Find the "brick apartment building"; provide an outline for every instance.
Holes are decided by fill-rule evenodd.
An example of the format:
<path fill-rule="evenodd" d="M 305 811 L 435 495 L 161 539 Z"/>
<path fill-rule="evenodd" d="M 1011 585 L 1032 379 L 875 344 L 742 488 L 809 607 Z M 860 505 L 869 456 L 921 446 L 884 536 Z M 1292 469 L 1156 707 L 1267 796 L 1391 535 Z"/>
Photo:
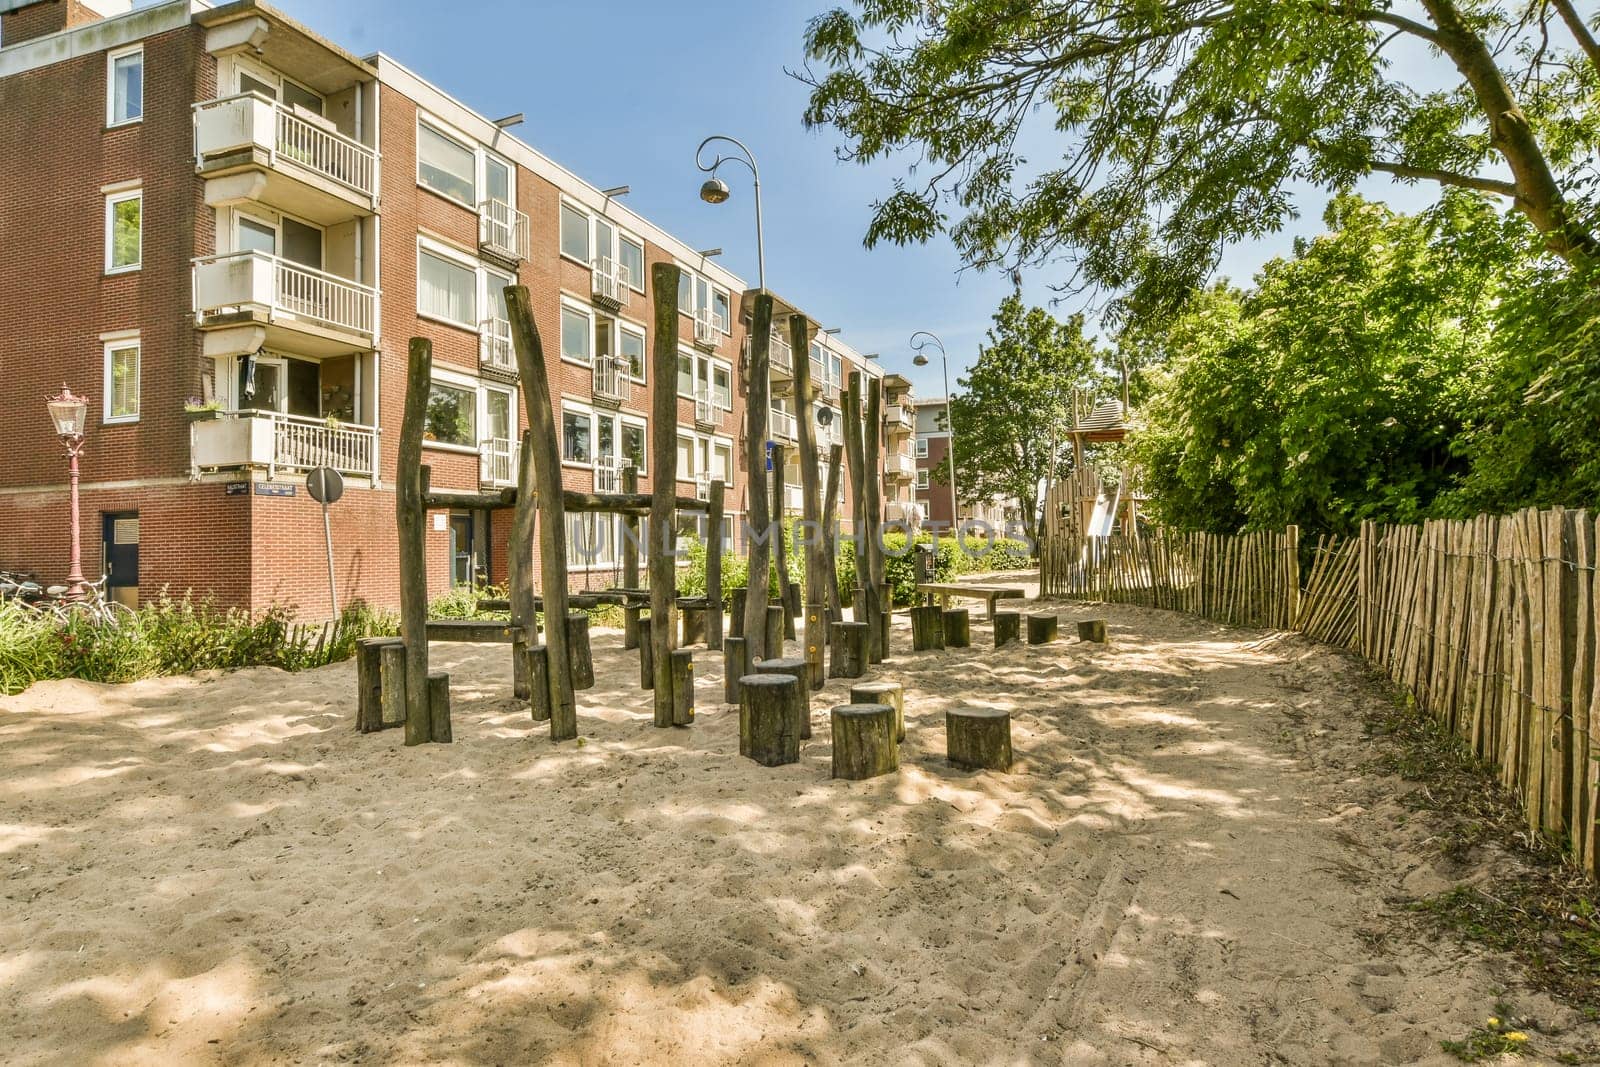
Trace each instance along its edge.
<path fill-rule="evenodd" d="M 916 498 L 928 520 L 950 526 L 958 513 L 953 489 L 947 481 L 933 476 L 949 455 L 950 443 L 947 397 L 919 400 L 915 408 L 914 450 Z M 959 508 L 960 521 L 977 520 L 985 522 L 998 534 L 1005 534 L 1010 526 L 1020 521 L 1020 508 L 1014 500 L 991 500 L 975 506 L 964 503 Z"/>
<path fill-rule="evenodd" d="M 515 281 L 528 286 L 545 347 L 568 488 L 615 492 L 625 458 L 644 455 L 649 432 L 650 265 L 670 261 L 685 269 L 679 302 L 678 492 L 705 495 L 713 477 L 729 481 L 730 530 L 742 518 L 748 295 L 743 281 L 385 55 L 357 58 L 253 0 L 219 4 L 179 0 L 130 11 L 131 0 L 0 0 L 0 241 L 13 252 L 0 267 L 0 398 L 13 451 L 0 473 L 0 567 L 66 573 L 66 467 L 42 402 L 65 383 L 93 399 L 83 466 L 82 533 L 86 572 L 109 569 L 115 593 L 125 601 L 190 590 L 250 609 L 285 603 L 311 615 L 327 610 L 320 510 L 303 489 L 306 469 L 329 464 L 346 474 L 347 494 L 331 509 L 340 595 L 390 605 L 398 598 L 393 486 L 409 337 L 430 337 L 435 350 L 425 452 L 436 488 L 473 489 L 514 484 L 523 415 L 501 288 Z M 505 580 L 505 514 L 436 512 L 429 525 L 430 595 L 475 578 Z M 620 553 L 616 520 L 570 516 L 575 584 L 611 582 Z M 820 333 L 808 354 L 822 404 L 834 402 L 849 371 L 882 372 L 834 337 Z M 793 358 L 786 344 L 774 343 L 772 439 L 794 441 Z M 798 465 L 790 461 L 784 502 L 799 510 Z"/>

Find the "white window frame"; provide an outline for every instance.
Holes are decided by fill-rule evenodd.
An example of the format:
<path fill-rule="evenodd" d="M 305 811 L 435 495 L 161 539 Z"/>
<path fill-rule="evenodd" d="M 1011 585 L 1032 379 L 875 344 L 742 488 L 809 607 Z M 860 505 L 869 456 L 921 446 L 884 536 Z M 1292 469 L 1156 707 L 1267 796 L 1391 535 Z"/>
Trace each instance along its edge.
<path fill-rule="evenodd" d="M 136 423 L 140 420 L 142 405 L 142 340 L 139 331 L 124 331 L 100 335 L 103 346 L 103 390 L 102 425 L 118 425 Z M 112 411 L 113 388 L 112 353 L 130 350 L 135 351 L 135 374 L 133 386 L 135 409 L 132 414 L 114 415 Z"/>
<path fill-rule="evenodd" d="M 482 328 L 484 306 L 483 299 L 485 291 L 485 269 L 482 263 L 474 257 L 448 244 L 419 235 L 417 243 L 417 261 L 416 309 L 419 318 L 479 334 Z M 451 261 L 470 270 L 474 276 L 475 297 L 479 305 L 474 310 L 474 320 L 470 324 L 457 321 L 424 309 L 421 303 L 422 288 L 420 259 L 424 252 L 440 259 Z"/>
<path fill-rule="evenodd" d="M 142 43 L 109 51 L 106 60 L 106 128 L 110 129 L 142 122 L 145 109 L 145 87 L 146 83 L 144 47 Z M 118 60 L 134 54 L 139 54 L 141 71 L 140 86 L 140 111 L 139 116 L 120 120 L 115 117 L 116 92 L 115 77 L 115 67 Z"/>
<path fill-rule="evenodd" d="M 928 458 L 930 446 L 928 438 L 920 437 L 915 440 L 915 458 Z"/>
<path fill-rule="evenodd" d="M 597 353 L 596 338 L 596 312 L 591 306 L 578 299 L 563 294 L 560 303 L 560 313 L 571 311 L 584 316 L 588 322 L 589 359 L 586 361 L 568 357 L 564 347 L 564 324 L 558 314 L 557 346 L 560 361 L 571 365 L 592 368 Z"/>
<path fill-rule="evenodd" d="M 598 437 L 595 410 L 590 405 L 563 398 L 560 403 L 560 420 L 557 427 L 559 438 L 558 443 L 561 453 L 561 466 L 569 468 L 587 470 L 594 470 Z M 568 411 L 588 417 L 589 433 L 589 443 L 588 452 L 590 459 L 586 462 L 570 460 L 565 455 L 565 416 Z"/>
<path fill-rule="evenodd" d="M 275 83 L 276 97 L 277 102 L 287 108 L 292 107 L 284 98 L 283 91 L 284 84 L 289 84 L 309 96 L 316 97 L 322 104 L 321 116 L 326 118 L 327 106 L 327 96 L 298 80 L 287 76 L 274 68 L 261 63 L 251 61 L 241 56 L 234 57 L 233 82 L 240 94 L 245 91 L 240 84 L 240 75 L 246 75 L 261 83 Z"/>
<path fill-rule="evenodd" d="M 593 214 L 583 205 L 562 195 L 558 200 L 557 234 L 557 248 L 560 258 L 580 265 L 586 269 L 592 269 L 595 247 Z M 580 259 L 567 251 L 562 240 L 563 214 L 567 209 L 581 216 L 585 219 L 586 239 L 586 259 Z"/>
<path fill-rule="evenodd" d="M 624 332 L 634 335 L 640 340 L 642 349 L 642 358 L 640 362 L 641 373 L 637 376 L 633 375 L 630 368 L 629 378 L 634 384 L 645 385 L 648 377 L 651 355 L 647 329 L 642 325 L 621 317 L 614 317 L 614 321 L 618 324 L 619 333 Z"/>
<path fill-rule="evenodd" d="M 514 385 L 498 383 L 489 383 L 479 379 L 477 391 L 478 417 L 476 432 L 479 445 L 490 439 L 487 433 L 488 413 L 488 401 L 490 393 L 506 395 L 509 403 L 509 440 L 518 445 L 518 388 Z"/>
<path fill-rule="evenodd" d="M 621 245 L 625 242 L 630 243 L 638 247 L 640 251 L 640 275 L 637 279 L 630 277 L 630 288 L 642 295 L 645 291 L 644 273 L 648 270 L 647 249 L 644 241 L 618 227 L 617 234 L 617 253 L 616 260 L 620 263 L 620 255 Z"/>
<path fill-rule="evenodd" d="M 625 239 L 639 248 L 641 253 L 641 274 L 647 266 L 647 250 L 645 241 L 628 230 L 611 218 L 602 216 L 580 202 L 563 195 L 559 198 L 557 224 L 557 247 L 560 257 L 591 270 L 595 260 L 604 256 L 620 264 L 620 246 Z M 587 261 L 582 260 L 563 249 L 561 238 L 561 211 L 567 208 L 585 218 L 587 225 Z M 597 232 L 598 225 L 602 222 L 612 230 L 612 245 L 606 249 L 600 249 Z M 645 291 L 643 278 L 630 278 L 630 287 L 641 294 Z"/>
<path fill-rule="evenodd" d="M 485 148 L 477 151 L 477 184 L 480 190 L 480 201 L 490 200 L 488 186 L 488 171 L 491 163 L 497 163 L 506 168 L 509 174 L 508 187 L 509 207 L 516 209 L 518 189 L 517 165 L 506 157 Z"/>
<path fill-rule="evenodd" d="M 618 414 L 616 421 L 618 425 L 617 429 L 618 459 L 627 459 L 621 448 L 623 430 L 628 428 L 639 429 L 643 438 L 643 446 L 639 458 L 638 470 L 641 478 L 648 475 L 650 442 L 649 438 L 648 419 L 644 416 L 624 412 Z"/>
<path fill-rule="evenodd" d="M 143 237 L 143 191 L 141 185 L 108 192 L 105 197 L 104 228 L 104 274 L 112 275 L 136 272 L 142 269 Z M 139 257 L 131 264 L 114 266 L 113 261 L 116 206 L 132 200 L 139 200 Z"/>
<path fill-rule="evenodd" d="M 249 209 L 237 208 L 233 210 L 229 232 L 235 250 L 243 249 L 239 236 L 240 222 L 246 220 L 274 231 L 274 257 L 284 262 L 300 267 L 308 266 L 288 259 L 284 254 L 283 223 L 286 219 L 304 227 L 315 230 L 320 234 L 319 247 L 319 260 L 314 269 L 326 272 L 327 232 L 326 227 L 288 213 L 269 210 L 258 204 L 252 204 Z"/>
<path fill-rule="evenodd" d="M 425 448 L 462 454 L 478 455 L 480 451 L 478 442 L 482 441 L 482 423 L 480 418 L 484 406 L 482 396 L 482 380 L 473 375 L 434 364 L 431 372 L 430 385 L 434 382 L 473 392 L 475 420 L 473 431 L 474 441 L 473 445 L 459 445 L 452 442 L 430 441 L 425 438 L 422 443 Z"/>
<path fill-rule="evenodd" d="M 723 481 L 725 485 L 732 486 L 734 482 L 734 475 L 736 463 L 734 442 L 730 437 L 722 436 L 711 436 L 710 441 L 711 464 L 714 472 L 717 460 L 717 453 L 726 450 L 727 460 Z"/>
<path fill-rule="evenodd" d="M 735 391 L 733 366 L 729 361 L 718 358 L 712 358 L 709 362 L 709 374 L 705 384 L 714 407 L 727 412 L 732 412 Z M 724 370 L 728 377 L 728 398 L 726 406 L 717 401 L 715 383 L 715 371 L 719 368 Z"/>
<path fill-rule="evenodd" d="M 568 512 L 567 516 L 569 524 L 567 534 L 568 570 L 572 573 L 583 573 L 615 570 L 620 564 L 623 534 L 621 517 L 613 514 Z M 586 526 L 591 522 L 597 530 L 603 523 L 610 532 L 608 543 L 610 550 L 610 558 L 598 556 L 591 560 L 585 560 L 580 557 L 575 559 L 577 542 L 570 527 L 574 519 Z"/>
<path fill-rule="evenodd" d="M 727 308 L 727 313 L 720 331 L 726 336 L 731 336 L 732 332 L 733 309 L 732 294 L 729 290 L 712 282 L 710 286 L 710 302 L 707 310 L 714 310 L 718 294 L 723 297 Z"/>
<path fill-rule="evenodd" d="M 419 112 L 417 116 L 417 132 L 414 139 L 415 171 L 414 176 L 418 187 L 449 202 L 466 208 L 476 214 L 479 208 L 476 202 L 469 203 L 425 183 L 422 176 L 420 144 L 422 127 L 427 127 L 431 132 L 469 152 L 473 158 L 473 197 L 477 197 L 483 184 L 482 163 L 483 150 L 473 138 L 467 136 L 450 125 L 427 113 Z"/>
<path fill-rule="evenodd" d="M 675 476 L 677 481 L 684 482 L 693 482 L 698 471 L 695 464 L 698 458 L 698 435 L 690 431 L 684 431 L 680 428 L 675 435 L 675 451 L 680 444 L 687 442 L 689 446 L 688 452 L 689 460 L 688 469 L 680 463 Z"/>
<path fill-rule="evenodd" d="M 931 489 L 931 468 L 923 468 L 917 470 L 915 476 L 915 488 L 920 491 Z"/>

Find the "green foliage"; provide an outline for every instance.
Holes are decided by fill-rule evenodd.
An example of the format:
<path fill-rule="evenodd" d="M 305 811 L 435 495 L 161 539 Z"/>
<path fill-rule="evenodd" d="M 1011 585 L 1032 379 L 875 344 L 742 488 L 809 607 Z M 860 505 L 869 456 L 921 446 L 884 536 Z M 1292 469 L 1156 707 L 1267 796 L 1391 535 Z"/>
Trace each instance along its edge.
<path fill-rule="evenodd" d="M 959 575 L 976 571 L 1003 570 L 1028 565 L 1032 558 L 1025 543 L 1014 539 L 996 538 L 989 544 L 974 536 L 965 550 L 954 536 L 943 536 L 938 539 L 931 580 L 938 582 L 954 581 Z M 890 530 L 883 535 L 885 555 L 885 579 L 891 587 L 894 604 L 903 606 L 916 603 L 916 575 L 914 553 L 908 549 L 904 532 Z M 848 600 L 857 582 L 856 561 L 856 544 L 852 541 L 841 541 L 838 568 L 841 595 Z M 931 533 L 924 532 L 917 537 L 916 544 L 927 545 L 935 543 Z"/>
<path fill-rule="evenodd" d="M 1554 250 L 1575 264 L 1593 263 L 1596 245 L 1593 157 L 1600 144 L 1600 66 L 1586 57 L 1553 6 L 1461 0 L 1400 14 L 1393 5 L 1241 0 L 1226 4 L 1184 0 L 1109 5 L 1096 0 L 1031 3 L 1014 0 L 858 0 L 813 18 L 806 32 L 807 125 L 835 127 L 843 137 L 842 157 L 864 163 L 902 156 L 916 163 L 873 208 L 866 241 L 921 242 L 948 231 L 966 263 L 981 268 L 1071 262 L 1064 286 L 1090 285 L 1123 294 L 1122 311 L 1176 310 L 1209 277 L 1221 247 L 1273 233 L 1295 217 L 1294 188 L 1345 191 L 1371 173 L 1510 196 Z M 1418 64 L 1412 57 L 1426 48 L 1441 51 L 1448 64 Z"/>
<path fill-rule="evenodd" d="M 434 619 L 509 619 L 509 611 L 482 611 L 478 606 L 480 599 L 504 599 L 508 597 L 508 591 L 502 587 L 466 585 L 458 585 L 431 601 L 428 606 L 428 617 Z"/>
<path fill-rule="evenodd" d="M 1019 501 L 1025 527 L 1031 535 L 1038 508 L 1038 488 L 1050 468 L 1051 428 L 1065 429 L 1075 388 L 1092 395 L 1104 382 L 1098 372 L 1102 354 L 1084 333 L 1082 315 L 1062 324 L 1041 307 L 1026 308 L 1019 295 L 1010 294 L 1002 302 L 976 362 L 959 383 L 963 390 L 951 399 L 950 417 L 957 442 L 956 458 L 959 493 L 968 502 L 1011 497 Z M 932 477 L 948 485 L 948 459 Z"/>
<path fill-rule="evenodd" d="M 274 607 L 256 617 L 237 609 L 219 609 L 210 602 L 162 597 L 114 626 L 96 624 L 84 615 L 73 615 L 64 623 L 9 603 L 0 603 L 0 693 L 17 693 L 39 680 L 73 678 L 109 683 L 125 683 L 149 677 L 191 673 L 198 670 L 272 666 L 295 672 L 350 658 L 360 637 L 397 634 L 397 620 L 390 614 L 376 611 L 362 601 L 351 602 L 334 628 L 295 625 L 287 609 Z"/>

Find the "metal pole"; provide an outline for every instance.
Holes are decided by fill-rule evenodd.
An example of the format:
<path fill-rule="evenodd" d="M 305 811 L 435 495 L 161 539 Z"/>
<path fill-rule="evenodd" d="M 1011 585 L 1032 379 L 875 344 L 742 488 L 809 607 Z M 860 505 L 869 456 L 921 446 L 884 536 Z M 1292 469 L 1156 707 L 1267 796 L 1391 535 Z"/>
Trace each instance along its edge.
<path fill-rule="evenodd" d="M 947 451 L 950 464 L 950 481 L 952 501 L 952 521 L 959 532 L 960 528 L 956 465 L 955 436 L 953 421 L 953 398 L 949 389 L 948 358 L 941 343 L 941 352 L 946 403 L 946 420 L 948 428 Z"/>
<path fill-rule="evenodd" d="M 701 171 L 715 175 L 722 163 L 730 159 L 743 163 L 751 169 L 754 182 L 755 208 L 758 251 L 758 291 L 765 291 L 764 258 L 764 235 L 760 177 L 758 166 L 752 151 L 739 140 L 725 135 L 713 135 L 703 140 L 696 151 L 696 164 Z M 746 158 L 735 156 L 724 157 L 719 154 L 711 164 L 707 165 L 700 162 L 704 147 L 715 141 L 725 141 L 739 148 Z"/>
<path fill-rule="evenodd" d="M 82 445 L 81 439 L 75 440 L 67 439 L 69 460 L 70 564 L 67 581 L 70 599 L 77 600 L 84 598 L 86 581 L 82 572 L 81 555 L 79 485 L 80 478 L 79 459 Z"/>
<path fill-rule="evenodd" d="M 331 534 L 331 524 L 329 514 L 329 505 L 325 499 L 322 505 L 322 512 L 324 523 L 326 554 L 330 595 L 330 602 L 333 623 L 337 626 L 339 619 L 339 608 L 336 588 L 335 567 Z"/>

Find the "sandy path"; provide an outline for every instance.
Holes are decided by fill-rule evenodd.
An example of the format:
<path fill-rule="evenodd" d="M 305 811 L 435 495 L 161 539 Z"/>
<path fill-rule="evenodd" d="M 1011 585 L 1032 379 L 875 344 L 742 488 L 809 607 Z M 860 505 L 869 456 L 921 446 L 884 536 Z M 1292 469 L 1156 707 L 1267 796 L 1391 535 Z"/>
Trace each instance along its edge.
<path fill-rule="evenodd" d="M 798 765 L 768 771 L 737 756 L 737 710 L 722 707 L 719 657 L 698 655 L 700 717 L 692 730 L 656 731 L 617 633 L 596 636 L 600 688 L 581 695 L 584 744 L 553 748 L 512 704 L 504 649 L 435 645 L 455 684 L 457 745 L 403 750 L 400 735 L 354 736 L 350 664 L 295 677 L 269 670 L 114 687 L 58 682 L 0 702 L 0 1058 L 16 1063 L 357 1062 L 772 1063 L 1446 1063 L 1437 1040 L 1462 1037 L 1487 1014 L 1507 973 L 1503 963 L 1366 938 L 1386 897 L 1433 890 L 1437 877 L 1384 811 L 1355 803 L 1385 794 L 1359 773 L 1361 674 L 1334 654 L 1157 612 L 1112 609 L 1112 645 L 988 651 L 989 627 L 977 624 L 973 651 L 898 656 L 880 675 L 906 683 L 908 734 L 899 775 L 851 785 L 829 781 L 826 715 Z M 943 762 L 943 709 L 959 700 L 1011 709 L 1019 768 L 1010 776 L 956 772 Z M 813 706 L 844 701 L 838 681 Z"/>

